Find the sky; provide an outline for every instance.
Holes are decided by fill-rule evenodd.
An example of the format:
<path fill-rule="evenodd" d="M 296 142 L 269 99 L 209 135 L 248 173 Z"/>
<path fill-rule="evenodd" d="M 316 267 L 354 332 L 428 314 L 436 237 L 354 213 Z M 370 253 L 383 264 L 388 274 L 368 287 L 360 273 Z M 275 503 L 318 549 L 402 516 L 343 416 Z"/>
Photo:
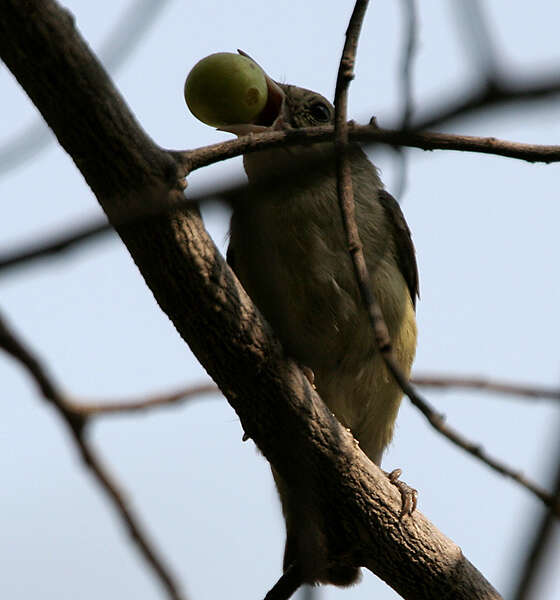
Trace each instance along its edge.
<path fill-rule="evenodd" d="M 454 152 L 410 150 L 402 206 L 414 237 L 420 270 L 419 341 L 414 372 L 492 376 L 518 382 L 558 386 L 560 376 L 558 355 L 560 287 L 557 260 L 560 254 L 558 165 L 536 165 L 493 156 Z M 191 598 L 261 598 L 280 574 L 284 532 L 279 505 L 267 463 L 251 442 L 241 443 L 242 429 L 232 408 L 217 394 L 141 415 L 99 418 L 90 430 L 93 444 L 122 486 L 153 541 Z M 90 599 L 101 597 L 163 598 L 163 592 L 125 533 L 113 509 L 82 465 L 58 416 L 41 399 L 26 373 L 7 356 L 0 355 L 2 414 L 0 422 L 0 532 L 0 598 Z M 154 301 L 122 243 L 113 235 L 65 256 L 0 275 L 0 311 L 47 363 L 50 371 L 73 398 L 109 401 L 137 397 L 208 380 L 207 376 Z M 331 98 L 352 2 L 227 2 L 170 0 L 161 4 L 135 51 L 119 66 L 107 64 L 113 79 L 143 128 L 163 148 L 188 149 L 231 138 L 197 121 L 186 109 L 182 94 L 185 75 L 200 58 L 217 51 L 246 50 L 275 79 L 313 89 Z M 419 509 L 460 546 L 467 557 L 507 598 L 542 507 L 527 491 L 489 470 L 431 430 L 421 415 L 404 398 L 394 439 L 382 463 L 386 469 L 403 468 L 403 479 L 419 490 Z M 451 425 L 542 485 L 549 488 L 555 463 L 560 414 L 554 403 L 462 391 L 424 392 Z M 1 169 L 0 253 L 102 215 L 96 201 L 69 157 L 54 141 L 21 166 Z M 422 1 L 412 93 L 419 113 L 445 98 L 469 93 L 487 64 L 465 48 L 465 20 L 456 18 L 451 1 Z M 381 126 L 395 123 L 402 105 L 398 74 L 404 22 L 400 2 L 372 1 L 363 29 L 349 101 L 350 117 L 364 124 L 374 114 Z M 542 0 L 526 3 L 490 0 L 484 3 L 501 70 L 527 78 L 560 63 L 557 27 L 560 5 Z M 536 143 L 558 143 L 560 124 L 557 100 L 527 106 L 512 106 L 447 125 L 446 131 Z M 67 0 L 78 27 L 94 51 L 100 50 L 120 19 L 132 20 L 131 1 L 93 2 Z M 0 68 L 0 155 L 23 130 L 40 122 L 39 115 L 3 64 Z M 349 589 L 320 588 L 321 599 L 398 598 L 397 594 L 373 574 L 365 572 L 361 583 Z M 244 177 L 240 158 L 193 173 L 188 190 L 197 193 Z M 560 579 L 554 566 L 560 559 L 559 526 L 537 597 L 560 597 Z M 222 251 L 227 245 L 228 213 L 210 203 L 203 210 L 206 226 Z M 377 149 L 369 152 L 390 192 L 397 186 L 398 170 L 393 150 Z"/>

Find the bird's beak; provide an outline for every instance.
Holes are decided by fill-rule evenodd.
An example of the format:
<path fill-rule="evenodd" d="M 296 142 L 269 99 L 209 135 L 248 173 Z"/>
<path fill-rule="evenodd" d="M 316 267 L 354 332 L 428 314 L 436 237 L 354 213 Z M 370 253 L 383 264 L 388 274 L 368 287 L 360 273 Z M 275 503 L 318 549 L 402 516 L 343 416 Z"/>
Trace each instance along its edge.
<path fill-rule="evenodd" d="M 258 133 L 266 131 L 282 129 L 284 125 L 284 121 L 283 117 L 285 100 L 285 94 L 280 85 L 270 78 L 258 63 L 251 57 L 243 51 L 238 49 L 238 53 L 248 58 L 257 64 L 264 73 L 268 92 L 267 102 L 264 108 L 252 123 L 242 123 L 230 124 L 219 127 L 218 130 L 232 133 L 240 137 L 252 133 Z"/>

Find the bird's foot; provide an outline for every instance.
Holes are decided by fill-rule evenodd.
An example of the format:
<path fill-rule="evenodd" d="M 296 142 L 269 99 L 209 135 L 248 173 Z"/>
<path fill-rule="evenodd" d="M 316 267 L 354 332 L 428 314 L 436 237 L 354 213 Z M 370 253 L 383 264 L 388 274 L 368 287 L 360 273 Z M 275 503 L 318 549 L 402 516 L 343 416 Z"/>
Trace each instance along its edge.
<path fill-rule="evenodd" d="M 417 490 L 411 487 L 404 482 L 399 480 L 400 475 L 402 474 L 402 470 L 398 468 L 390 472 L 385 472 L 385 473 L 389 480 L 389 482 L 397 488 L 401 496 L 402 505 L 401 506 L 401 518 L 406 515 L 411 515 L 416 510 L 418 494 Z"/>

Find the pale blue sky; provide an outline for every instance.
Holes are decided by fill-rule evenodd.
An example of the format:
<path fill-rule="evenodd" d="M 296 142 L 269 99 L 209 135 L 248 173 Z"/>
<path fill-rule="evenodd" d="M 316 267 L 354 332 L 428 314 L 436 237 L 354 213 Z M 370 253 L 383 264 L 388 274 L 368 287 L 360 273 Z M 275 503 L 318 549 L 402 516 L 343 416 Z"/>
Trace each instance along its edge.
<path fill-rule="evenodd" d="M 543 166 L 478 154 L 412 151 L 403 207 L 417 247 L 421 286 L 417 371 L 490 375 L 518 381 L 557 385 L 560 288 L 558 269 L 560 215 L 558 165 Z M 267 464 L 250 443 L 241 444 L 242 430 L 232 409 L 222 398 L 204 398 L 189 405 L 139 416 L 105 418 L 94 425 L 94 444 L 124 486 L 153 539 L 192 598 L 261 598 L 280 573 L 284 526 Z M 27 375 L 8 358 L 0 356 L 3 403 L 0 425 L 0 471 L 3 482 L 0 498 L 0 598 L 18 599 L 162 598 L 161 590 L 122 531 L 113 510 L 82 466 L 59 419 L 39 398 Z M 77 397 L 114 399 L 174 388 L 207 377 L 153 300 L 122 244 L 114 237 L 60 259 L 0 277 L 0 309 L 41 355 L 64 387 Z M 230 138 L 196 121 L 187 111 L 182 96 L 184 77 L 197 60 L 213 52 L 245 49 L 273 78 L 311 88 L 332 98 L 337 66 L 352 2 L 224 2 L 171 0 L 132 56 L 113 78 L 145 130 L 164 148 L 191 148 Z M 394 441 L 384 461 L 385 468 L 403 467 L 405 480 L 420 490 L 419 509 L 461 546 L 465 554 L 504 595 L 508 593 L 534 517 L 542 508 L 530 495 L 456 449 L 429 428 L 417 411 L 404 399 Z M 558 407 L 548 403 L 461 392 L 442 393 L 425 393 L 450 422 L 494 454 L 548 487 L 558 434 Z M 0 178 L 4 210 L 0 225 L 0 252 L 101 213 L 97 203 L 70 159 L 54 142 L 34 160 Z M 363 31 L 350 103 L 352 119 L 365 122 L 375 113 L 381 126 L 392 122 L 399 109 L 398 65 L 402 30 L 401 2 L 373 1 Z M 413 74 L 417 106 L 468 90 L 478 75 L 464 47 L 448 1 L 430 0 L 421 3 L 418 57 Z M 542 0 L 526 3 L 486 1 L 503 67 L 531 77 L 539 67 L 560 65 L 559 4 Z M 528 142 L 557 143 L 560 135 L 558 101 L 519 111 L 516 107 L 459 123 L 450 130 Z M 97 50 L 130 1 L 97 2 L 66 1 L 90 46 Z M 36 112 L 4 66 L 0 68 L 1 105 L 0 144 L 34 121 Z M 350 590 L 322 589 L 322 599 L 398 598 L 396 594 L 373 575 L 365 572 L 363 582 Z M 194 173 L 189 184 L 193 192 L 243 176 L 240 158 Z M 227 215 L 211 205 L 204 210 L 208 228 L 221 248 L 226 247 Z M 390 191 L 395 183 L 394 155 L 388 150 L 372 154 Z M 560 579 L 552 565 L 543 584 L 542 597 L 560 597 Z M 551 565 L 560 559 L 558 536 Z"/>

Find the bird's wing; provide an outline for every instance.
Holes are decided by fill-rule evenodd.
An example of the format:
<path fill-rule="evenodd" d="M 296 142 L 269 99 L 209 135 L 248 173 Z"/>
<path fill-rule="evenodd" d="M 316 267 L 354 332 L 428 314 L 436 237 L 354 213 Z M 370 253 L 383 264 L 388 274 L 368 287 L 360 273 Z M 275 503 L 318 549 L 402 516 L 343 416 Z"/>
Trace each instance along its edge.
<path fill-rule="evenodd" d="M 393 227 L 398 266 L 407 284 L 414 307 L 416 304 L 416 298 L 419 297 L 419 278 L 414 246 L 412 240 L 410 230 L 406 222 L 400 207 L 398 203 L 392 195 L 384 190 L 379 191 L 379 201 L 383 207 L 387 216 Z"/>

